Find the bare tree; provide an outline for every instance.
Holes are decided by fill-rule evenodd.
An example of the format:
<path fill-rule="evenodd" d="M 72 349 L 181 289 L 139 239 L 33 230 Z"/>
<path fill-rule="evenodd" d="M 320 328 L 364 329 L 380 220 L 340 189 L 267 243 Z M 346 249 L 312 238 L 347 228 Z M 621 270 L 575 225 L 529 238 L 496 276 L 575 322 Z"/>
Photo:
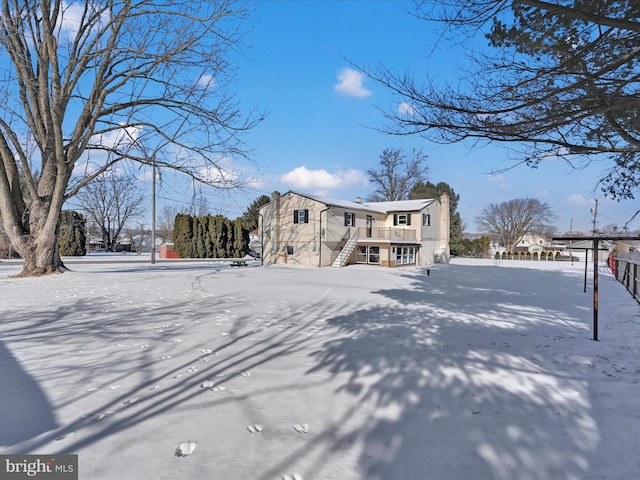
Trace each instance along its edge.
<path fill-rule="evenodd" d="M 601 178 L 601 187 L 609 196 L 632 199 L 640 184 L 640 167 L 638 161 L 640 150 L 640 98 L 638 94 L 640 83 L 640 5 L 637 1 L 617 0 L 453 0 L 445 2 L 419 1 L 415 16 L 443 26 L 442 38 L 462 43 L 482 35 L 489 42 L 489 51 L 482 51 L 469 45 L 466 66 L 454 80 L 443 82 L 433 77 L 417 78 L 410 72 L 398 74 L 383 67 L 366 69 L 368 74 L 397 94 L 400 107 L 386 112 L 389 132 L 402 135 L 416 134 L 436 142 L 449 143 L 468 139 L 499 143 L 512 149 L 518 161 L 534 167 L 547 159 L 564 159 L 571 167 L 581 167 L 598 158 L 609 158 L 609 167 Z"/>
<path fill-rule="evenodd" d="M 407 157 L 401 149 L 385 149 L 380 156 L 380 168 L 377 170 L 371 169 L 367 170 L 370 182 L 374 184 L 375 188 L 374 193 L 370 197 L 372 201 L 394 201 L 407 199 L 411 190 L 417 183 L 426 181 L 426 173 L 429 169 L 424 163 L 427 157 L 421 150 L 412 150 L 410 159 Z"/>
<path fill-rule="evenodd" d="M 180 213 L 179 209 L 173 205 L 164 205 L 157 219 L 157 224 L 156 229 L 158 236 L 160 236 L 163 241 L 168 242 L 173 242 L 173 231 L 175 219 L 178 213 Z"/>
<path fill-rule="evenodd" d="M 141 255 L 143 251 L 145 238 L 150 235 L 150 230 L 146 229 L 144 224 L 140 223 L 138 228 L 126 228 L 126 236 L 129 242 L 130 242 L 131 248 L 135 250 L 138 255 Z"/>
<path fill-rule="evenodd" d="M 254 126 L 261 118 L 253 114 L 241 115 L 236 102 L 226 89 L 232 70 L 226 58 L 228 51 L 238 47 L 242 32 L 238 29 L 248 12 L 243 0 L 182 0 L 152 1 L 106 0 L 97 2 L 1 0 L 0 8 L 0 211 L 10 242 L 25 261 L 21 276 L 59 273 L 61 264 L 56 239 L 59 214 L 64 202 L 116 163 L 125 159 L 160 168 L 172 168 L 213 187 L 232 188 L 242 184 L 242 178 L 232 173 L 234 162 L 245 157 L 237 134 Z M 29 154 L 28 143 L 37 146 L 34 156 Z M 20 189 L 23 176 L 25 189 Z"/>
<path fill-rule="evenodd" d="M 115 251 L 117 240 L 126 224 L 134 219 L 143 212 L 144 203 L 144 197 L 139 188 L 134 177 L 126 174 L 119 174 L 108 171 L 95 179 L 77 194 L 77 202 L 91 222 L 95 224 L 99 229 L 106 249 L 111 252 Z"/>
<path fill-rule="evenodd" d="M 516 246 L 528 232 L 538 233 L 550 227 L 550 223 L 555 217 L 551 208 L 546 202 L 542 202 L 536 199 L 525 198 L 511 200 L 497 204 L 489 204 L 476 219 L 476 223 L 481 232 L 499 237 L 501 244 L 505 246 L 509 252 L 514 252 Z"/>

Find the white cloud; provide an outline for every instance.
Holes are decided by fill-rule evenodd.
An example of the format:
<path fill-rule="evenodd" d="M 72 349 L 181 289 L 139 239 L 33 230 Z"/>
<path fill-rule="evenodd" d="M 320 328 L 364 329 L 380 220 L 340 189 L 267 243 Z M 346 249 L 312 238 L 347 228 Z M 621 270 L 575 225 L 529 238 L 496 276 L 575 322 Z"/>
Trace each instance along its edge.
<path fill-rule="evenodd" d="M 415 115 L 417 112 L 416 108 L 414 106 L 407 102 L 401 102 L 398 107 L 397 111 L 399 114 L 403 114 L 411 116 Z"/>
<path fill-rule="evenodd" d="M 123 124 L 122 128 L 92 137 L 92 144 L 102 146 L 107 148 L 120 147 L 134 144 L 140 136 L 143 127 L 135 126 L 124 126 Z"/>
<path fill-rule="evenodd" d="M 87 15 L 85 8 L 89 11 L 88 16 L 99 14 L 99 18 L 92 20 L 97 20 L 97 24 L 93 24 L 91 30 L 97 31 L 99 27 L 109 21 L 109 17 L 108 12 L 100 2 L 90 2 L 86 4 L 83 2 L 73 2 L 63 1 L 61 4 L 60 13 L 57 19 L 56 26 L 62 33 L 68 37 L 67 40 L 74 38 L 78 33 L 80 28 L 87 27 Z"/>
<path fill-rule="evenodd" d="M 571 204 L 585 206 L 592 206 L 594 203 L 594 201 L 590 199 L 585 198 L 583 195 L 579 194 L 573 194 L 567 197 L 567 202 Z"/>
<path fill-rule="evenodd" d="M 344 95 L 358 97 L 367 97 L 371 95 L 371 91 L 364 87 L 365 76 L 359 72 L 349 68 L 344 68 L 338 73 L 337 77 L 339 81 L 334 87 L 334 90 Z"/>
<path fill-rule="evenodd" d="M 318 191 L 319 190 L 326 191 L 336 189 L 344 189 L 357 186 L 364 186 L 367 182 L 367 177 L 365 173 L 355 169 L 342 170 L 331 173 L 323 169 L 313 170 L 309 170 L 305 166 L 301 166 L 294 169 L 281 177 L 280 181 L 295 188 Z"/>
<path fill-rule="evenodd" d="M 216 86 L 217 82 L 214 77 L 215 76 L 204 74 L 199 77 L 198 81 L 198 85 L 204 89 L 208 89 L 212 88 Z"/>
<path fill-rule="evenodd" d="M 503 190 L 509 190 L 513 188 L 513 186 L 506 182 L 506 177 L 502 175 L 494 174 L 496 175 L 490 175 L 487 177 L 490 182 L 495 183 L 497 184 L 498 188 L 502 189 Z"/>

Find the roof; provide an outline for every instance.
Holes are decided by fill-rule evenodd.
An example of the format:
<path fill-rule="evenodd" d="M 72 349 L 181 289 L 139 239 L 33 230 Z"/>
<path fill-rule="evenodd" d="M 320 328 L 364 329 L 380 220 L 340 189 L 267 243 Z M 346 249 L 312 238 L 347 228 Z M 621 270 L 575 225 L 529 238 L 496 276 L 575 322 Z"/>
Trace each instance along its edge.
<path fill-rule="evenodd" d="M 572 243 L 566 244 L 566 249 L 587 250 L 593 250 L 593 240 L 581 240 Z M 598 250 L 609 250 L 612 246 L 612 242 L 609 240 L 604 240 L 599 243 Z"/>
<path fill-rule="evenodd" d="M 290 191 L 282 195 L 294 194 L 331 206 L 354 210 L 361 210 L 370 212 L 387 214 L 393 212 L 404 212 L 419 211 L 436 201 L 432 198 L 428 199 L 376 202 L 365 202 L 363 203 L 310 194 L 293 191 Z"/>

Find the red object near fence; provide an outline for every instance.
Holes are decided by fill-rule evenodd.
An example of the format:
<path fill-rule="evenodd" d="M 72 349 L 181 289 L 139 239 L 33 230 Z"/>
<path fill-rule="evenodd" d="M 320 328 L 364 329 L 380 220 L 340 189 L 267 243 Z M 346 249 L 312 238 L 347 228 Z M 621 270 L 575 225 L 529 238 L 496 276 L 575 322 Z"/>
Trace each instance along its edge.
<path fill-rule="evenodd" d="M 180 258 L 178 254 L 173 250 L 173 244 L 163 244 L 160 246 L 159 257 L 162 259 L 176 259 Z"/>

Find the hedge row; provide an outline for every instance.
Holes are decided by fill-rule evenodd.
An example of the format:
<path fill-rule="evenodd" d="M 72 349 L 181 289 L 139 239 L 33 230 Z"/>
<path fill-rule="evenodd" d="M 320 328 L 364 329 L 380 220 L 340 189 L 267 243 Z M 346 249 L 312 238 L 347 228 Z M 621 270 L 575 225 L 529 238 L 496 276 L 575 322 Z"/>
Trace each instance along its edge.
<path fill-rule="evenodd" d="M 233 221 L 221 215 L 214 216 L 208 215 L 200 217 L 184 214 L 178 214 L 175 219 L 173 235 L 174 249 L 181 258 L 237 258 L 244 257 L 249 251 L 249 230 L 241 217 Z"/>

